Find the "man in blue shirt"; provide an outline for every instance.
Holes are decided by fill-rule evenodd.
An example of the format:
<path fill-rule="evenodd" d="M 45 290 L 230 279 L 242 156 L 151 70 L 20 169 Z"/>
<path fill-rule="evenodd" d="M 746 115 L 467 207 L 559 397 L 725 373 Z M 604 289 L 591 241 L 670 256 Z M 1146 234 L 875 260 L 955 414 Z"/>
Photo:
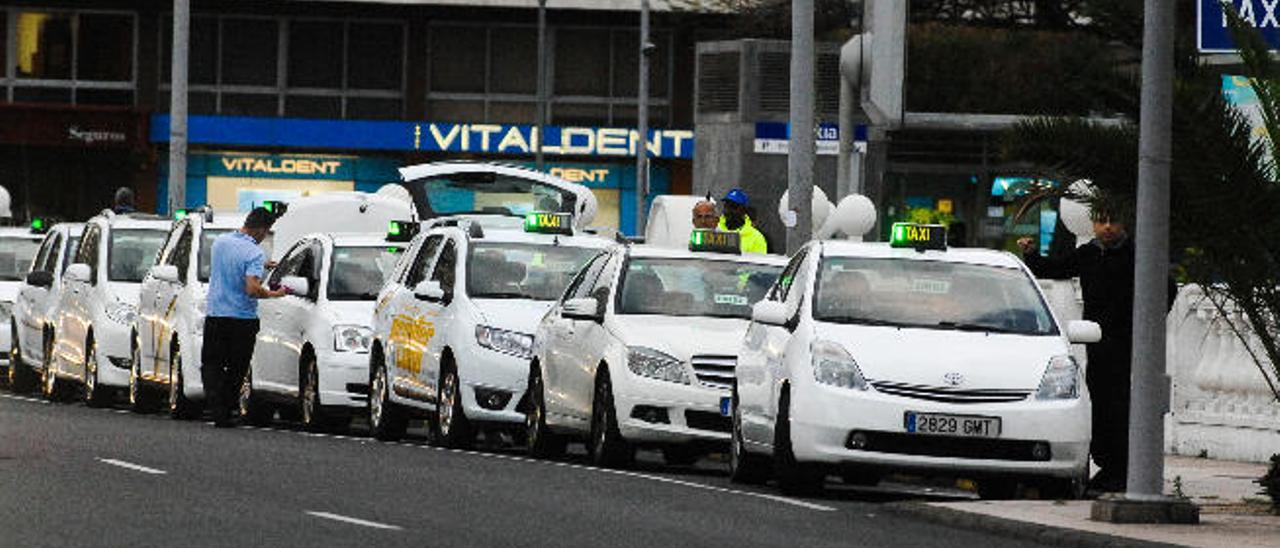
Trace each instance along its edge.
<path fill-rule="evenodd" d="M 207 406 L 217 427 L 233 427 L 230 410 L 249 365 L 259 327 L 256 299 L 281 297 L 287 293 L 284 289 L 271 290 L 263 285 L 265 254 L 259 244 L 267 235 L 275 219 L 265 208 L 255 208 L 248 215 L 241 229 L 219 237 L 214 241 L 211 251 L 211 267 L 207 297 L 208 309 L 204 330 L 201 371 Z"/>

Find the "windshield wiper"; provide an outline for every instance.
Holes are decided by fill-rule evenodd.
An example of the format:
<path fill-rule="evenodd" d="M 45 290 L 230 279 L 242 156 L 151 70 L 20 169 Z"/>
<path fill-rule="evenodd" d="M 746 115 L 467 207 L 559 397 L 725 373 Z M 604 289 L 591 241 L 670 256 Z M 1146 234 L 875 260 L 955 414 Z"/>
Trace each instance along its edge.
<path fill-rule="evenodd" d="M 472 295 L 472 298 L 482 298 L 505 299 L 535 299 L 532 295 L 520 292 L 491 292 L 489 293 L 485 293 Z"/>
<path fill-rule="evenodd" d="M 963 331 L 974 331 L 1000 333 L 1024 333 L 1021 331 L 1013 330 L 994 326 L 961 322 L 943 321 L 936 324 L 938 327 Z"/>
<path fill-rule="evenodd" d="M 908 324 L 879 319 L 853 316 L 844 316 L 836 315 L 834 316 L 824 316 L 816 318 L 820 321 L 826 321 L 836 323 L 864 325 L 878 326 L 909 327 Z"/>

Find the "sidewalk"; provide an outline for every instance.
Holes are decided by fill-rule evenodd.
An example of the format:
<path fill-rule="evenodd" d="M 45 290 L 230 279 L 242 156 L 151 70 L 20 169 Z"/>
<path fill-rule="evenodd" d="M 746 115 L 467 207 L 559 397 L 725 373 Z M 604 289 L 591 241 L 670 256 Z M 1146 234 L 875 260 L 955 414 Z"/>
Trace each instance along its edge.
<path fill-rule="evenodd" d="M 982 529 L 1058 545 L 1085 546 L 1156 546 L 1165 545 L 1244 548 L 1280 548 L 1280 516 L 1268 514 L 1269 507 L 1253 480 L 1265 474 L 1265 465 L 1175 456 L 1165 456 L 1165 493 L 1175 493 L 1175 478 L 1179 478 L 1182 493 L 1201 507 L 1200 525 L 1138 525 L 1095 522 L 1089 519 L 1091 501 L 987 501 L 916 503 L 902 505 L 899 509 L 920 517 L 960 527 Z"/>

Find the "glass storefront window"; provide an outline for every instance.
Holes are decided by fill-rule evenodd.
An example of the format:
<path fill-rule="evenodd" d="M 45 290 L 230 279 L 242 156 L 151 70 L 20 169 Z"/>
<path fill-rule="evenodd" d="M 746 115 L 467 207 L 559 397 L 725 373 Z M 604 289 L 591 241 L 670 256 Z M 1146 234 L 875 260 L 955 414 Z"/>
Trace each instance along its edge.
<path fill-rule="evenodd" d="M 554 83 L 554 91 L 558 95 L 599 96 L 609 96 L 609 72 L 610 56 L 609 51 L 610 31 L 602 29 L 561 29 L 556 32 Z"/>
<path fill-rule="evenodd" d="M 27 11 L 18 12 L 16 23 L 17 55 L 16 75 L 20 78 L 43 79 L 70 79 L 72 75 L 73 28 L 71 14 Z"/>
<path fill-rule="evenodd" d="M 134 17 L 128 14 L 109 14 L 87 13 L 79 15 L 79 25 L 77 45 L 76 76 L 79 80 L 122 82 L 131 81 L 133 77 Z"/>
<path fill-rule="evenodd" d="M 193 15 L 190 20 L 188 79 L 191 85 L 213 85 L 217 83 L 218 30 L 218 19 L 214 17 Z M 160 20 L 161 31 L 160 60 L 161 82 L 167 83 L 171 81 L 172 37 L 172 17 L 167 15 Z"/>
<path fill-rule="evenodd" d="M 432 91 L 445 92 L 463 92 L 482 93 L 486 90 L 484 80 L 486 57 L 486 41 L 487 29 L 480 27 L 432 27 L 430 37 L 430 67 L 429 86 Z"/>
<path fill-rule="evenodd" d="M 521 28 L 497 28 L 491 35 L 491 62 L 489 92 L 496 93 L 536 94 L 537 60 L 537 28 Z"/>
<path fill-rule="evenodd" d="M 285 100 L 285 116 L 289 117 L 312 118 L 341 118 L 341 97 L 331 96 L 288 95 Z"/>
<path fill-rule="evenodd" d="M 346 118 L 351 119 L 379 119 L 388 120 L 401 118 L 403 114 L 403 103 L 400 99 L 368 98 L 355 97 L 347 99 Z"/>

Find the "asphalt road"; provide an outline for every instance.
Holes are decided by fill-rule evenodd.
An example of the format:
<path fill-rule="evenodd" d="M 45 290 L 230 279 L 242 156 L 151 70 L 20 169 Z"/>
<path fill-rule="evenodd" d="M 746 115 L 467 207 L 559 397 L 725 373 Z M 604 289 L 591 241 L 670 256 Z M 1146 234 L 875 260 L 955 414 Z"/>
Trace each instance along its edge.
<path fill-rule="evenodd" d="M 0 392 L 0 546 L 417 546 L 605 546 L 614 547 L 721 546 L 739 548 L 755 546 L 1026 546 L 1020 541 L 918 521 L 882 506 L 922 493 L 834 489 L 820 499 L 785 499 L 769 488 L 745 489 L 729 482 L 723 464 L 705 461 L 697 467 L 663 468 L 656 454 L 644 454 L 634 471 L 611 471 L 581 465 L 581 459 L 550 463 L 525 459 L 517 449 L 471 452 L 438 449 L 420 440 L 389 444 L 358 436 L 314 435 L 283 426 L 273 429 L 216 429 L 204 422 L 177 422 L 158 415 L 140 416 L 121 409 L 90 409 L 78 404 L 55 404 Z"/>

